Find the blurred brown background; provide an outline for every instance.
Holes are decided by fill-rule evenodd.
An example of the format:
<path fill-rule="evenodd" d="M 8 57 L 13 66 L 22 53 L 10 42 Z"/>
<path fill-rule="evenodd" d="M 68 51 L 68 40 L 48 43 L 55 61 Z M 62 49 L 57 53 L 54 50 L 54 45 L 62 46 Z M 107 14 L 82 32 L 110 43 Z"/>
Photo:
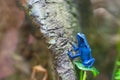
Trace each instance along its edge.
<path fill-rule="evenodd" d="M 24 6 L 25 2 L 24 0 L 19 1 L 15 0 L 0 0 L 0 44 L 1 42 L 0 49 L 0 80 L 31 80 L 32 68 L 37 65 L 41 65 L 46 69 L 47 69 L 49 76 L 48 75 L 49 80 L 54 80 L 52 77 L 52 68 L 51 61 L 49 53 L 50 51 L 48 50 L 44 39 L 39 31 L 39 29 L 34 28 L 29 20 L 25 15 L 24 11 L 20 3 Z M 42 79 L 44 75 L 40 73 L 38 78 L 40 78 Z"/>

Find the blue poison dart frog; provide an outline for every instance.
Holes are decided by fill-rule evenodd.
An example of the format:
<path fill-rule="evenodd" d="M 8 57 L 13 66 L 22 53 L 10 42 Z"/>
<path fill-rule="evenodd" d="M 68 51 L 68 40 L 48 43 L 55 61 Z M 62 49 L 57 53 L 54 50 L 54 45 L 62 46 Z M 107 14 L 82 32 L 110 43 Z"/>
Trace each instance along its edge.
<path fill-rule="evenodd" d="M 86 39 L 85 35 L 81 33 L 77 33 L 77 37 L 76 35 L 78 43 L 77 47 L 75 44 L 72 44 L 73 49 L 75 52 L 74 56 L 71 51 L 68 51 L 68 54 L 71 59 L 73 59 L 77 57 L 80 57 L 81 60 L 83 65 L 86 67 L 90 68 L 91 66 L 92 68 L 92 64 L 93 65 L 95 60 L 92 56 L 91 53 L 91 49 Z"/>

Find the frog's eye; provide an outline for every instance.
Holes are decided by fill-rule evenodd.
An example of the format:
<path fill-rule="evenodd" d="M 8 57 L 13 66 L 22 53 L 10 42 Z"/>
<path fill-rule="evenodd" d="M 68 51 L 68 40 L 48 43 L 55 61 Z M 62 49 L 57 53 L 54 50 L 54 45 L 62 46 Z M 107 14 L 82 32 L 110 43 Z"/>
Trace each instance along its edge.
<path fill-rule="evenodd" d="M 86 44 L 85 47 L 86 48 L 87 48 Z"/>
<path fill-rule="evenodd" d="M 80 38 L 80 41 L 83 42 L 84 42 L 83 38 Z"/>

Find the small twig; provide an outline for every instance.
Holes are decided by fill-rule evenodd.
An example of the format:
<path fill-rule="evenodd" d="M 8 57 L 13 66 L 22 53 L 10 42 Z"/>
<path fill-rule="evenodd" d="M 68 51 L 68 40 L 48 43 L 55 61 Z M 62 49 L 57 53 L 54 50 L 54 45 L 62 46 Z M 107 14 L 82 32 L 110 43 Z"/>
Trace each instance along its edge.
<path fill-rule="evenodd" d="M 35 77 L 36 73 L 41 72 L 45 75 L 44 76 L 42 80 L 47 80 L 48 76 L 47 70 L 40 65 L 35 66 L 33 67 L 33 71 L 31 76 L 31 80 L 37 80 Z"/>

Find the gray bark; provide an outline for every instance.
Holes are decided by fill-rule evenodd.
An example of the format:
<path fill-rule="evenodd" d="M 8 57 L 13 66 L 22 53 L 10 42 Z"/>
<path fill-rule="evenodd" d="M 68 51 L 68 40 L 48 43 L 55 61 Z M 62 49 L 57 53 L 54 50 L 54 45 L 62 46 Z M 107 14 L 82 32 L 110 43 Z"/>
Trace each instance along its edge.
<path fill-rule="evenodd" d="M 52 50 L 52 52 L 54 64 L 55 71 L 59 74 L 58 75 L 59 80 L 76 80 L 75 72 L 74 71 L 73 66 L 67 54 L 69 49 L 70 51 L 72 48 L 72 47 L 69 42 L 71 42 L 75 41 L 75 36 L 77 32 L 80 32 L 80 27 L 79 22 L 77 18 L 77 13 L 78 15 L 74 2 L 74 0 L 28 0 L 27 3 L 26 10 L 27 10 L 30 17 L 33 17 L 31 18 L 35 23 L 36 25 L 37 23 L 40 28 L 41 34 L 42 32 L 45 38 L 46 38 L 46 42 L 50 44 L 48 47 L 48 48 Z"/>

